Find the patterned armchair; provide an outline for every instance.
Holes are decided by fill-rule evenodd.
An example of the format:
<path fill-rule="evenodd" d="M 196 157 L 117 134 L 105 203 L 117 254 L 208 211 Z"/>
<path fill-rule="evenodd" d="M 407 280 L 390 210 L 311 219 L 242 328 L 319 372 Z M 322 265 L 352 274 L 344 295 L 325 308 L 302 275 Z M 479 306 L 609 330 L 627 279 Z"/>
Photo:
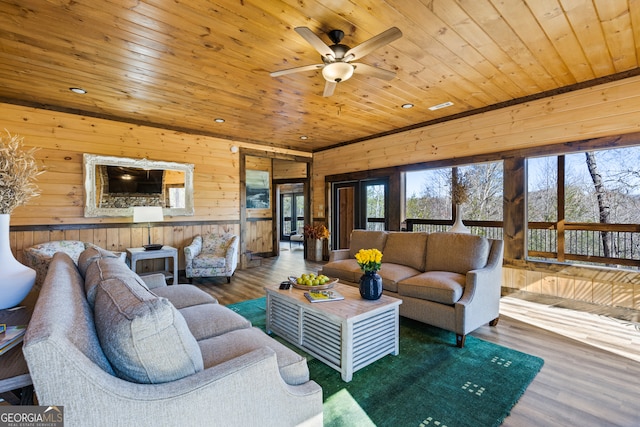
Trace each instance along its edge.
<path fill-rule="evenodd" d="M 66 252 L 73 260 L 77 264 L 79 255 L 85 250 L 85 243 L 80 241 L 70 240 L 62 240 L 60 241 L 52 241 L 39 244 L 30 247 L 24 250 L 25 264 L 36 271 L 36 281 L 33 289 L 39 290 L 47 273 L 49 264 L 53 256 L 57 252 Z"/>
<path fill-rule="evenodd" d="M 237 266 L 239 240 L 238 236 L 228 233 L 226 234 L 207 234 L 203 236 L 199 235 L 195 237 L 190 245 L 184 248 L 185 258 L 185 273 L 187 278 L 203 277 L 226 276 L 228 284 Z"/>
<path fill-rule="evenodd" d="M 24 260 L 26 265 L 32 268 L 36 271 L 36 281 L 33 289 L 39 291 L 47 273 L 49 265 L 55 253 L 60 252 L 64 252 L 68 254 L 76 264 L 81 253 L 88 247 L 94 245 L 91 243 L 73 240 L 60 240 L 58 241 L 50 241 L 32 246 L 24 250 Z M 124 261 L 126 254 L 125 252 L 114 252 Z"/>

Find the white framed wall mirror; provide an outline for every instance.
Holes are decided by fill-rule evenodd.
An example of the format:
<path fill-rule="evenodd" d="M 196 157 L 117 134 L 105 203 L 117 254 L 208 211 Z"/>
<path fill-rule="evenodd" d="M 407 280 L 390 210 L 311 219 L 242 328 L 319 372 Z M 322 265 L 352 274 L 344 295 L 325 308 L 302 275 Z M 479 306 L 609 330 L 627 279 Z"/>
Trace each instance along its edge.
<path fill-rule="evenodd" d="M 193 190 L 193 165 L 180 163 L 84 154 L 85 217 L 125 217 L 133 215 L 133 206 L 162 206 L 164 216 L 190 216 L 194 214 Z"/>

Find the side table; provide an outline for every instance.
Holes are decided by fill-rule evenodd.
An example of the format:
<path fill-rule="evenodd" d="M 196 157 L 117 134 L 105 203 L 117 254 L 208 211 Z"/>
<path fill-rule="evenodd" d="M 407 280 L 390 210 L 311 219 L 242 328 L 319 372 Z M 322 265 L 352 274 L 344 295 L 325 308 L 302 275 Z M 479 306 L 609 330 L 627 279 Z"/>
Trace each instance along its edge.
<path fill-rule="evenodd" d="M 22 342 L 9 350 L 0 356 L 0 396 L 6 401 L 11 404 L 33 405 L 33 389 L 32 382 L 25 359 L 22 352 Z M 0 310 L 0 323 L 5 323 L 8 325 L 24 325 L 28 324 L 32 313 L 32 307 L 28 306 L 20 306 L 10 309 Z M 22 389 L 20 397 L 16 396 L 12 391 Z"/>
<path fill-rule="evenodd" d="M 164 246 L 158 250 L 146 250 L 142 247 L 138 248 L 127 248 L 126 252 L 130 267 L 132 271 L 136 272 L 136 264 L 138 260 L 157 259 L 165 258 L 165 262 L 164 271 L 159 271 L 165 275 L 166 279 L 170 279 L 173 278 L 173 283 L 175 286 L 178 282 L 178 254 L 177 249 L 170 246 Z M 169 259 L 173 259 L 173 273 L 169 268 Z M 142 273 L 143 275 L 157 273 L 157 271 L 152 272 Z"/>

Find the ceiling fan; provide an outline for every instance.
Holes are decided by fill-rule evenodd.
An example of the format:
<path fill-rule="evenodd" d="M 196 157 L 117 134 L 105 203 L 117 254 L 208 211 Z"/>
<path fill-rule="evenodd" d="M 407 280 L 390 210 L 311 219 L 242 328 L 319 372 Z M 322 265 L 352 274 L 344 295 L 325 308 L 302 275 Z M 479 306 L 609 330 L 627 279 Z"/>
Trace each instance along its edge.
<path fill-rule="evenodd" d="M 322 69 L 322 74 L 326 81 L 324 89 L 323 96 L 327 97 L 333 94 L 337 83 L 346 81 L 355 73 L 366 75 L 386 80 L 392 80 L 395 76 L 394 72 L 386 70 L 362 63 L 355 63 L 351 62 L 401 37 L 402 33 L 398 28 L 393 27 L 352 48 L 340 43 L 344 36 L 344 32 L 340 30 L 333 30 L 327 33 L 328 37 L 334 44 L 329 46 L 307 27 L 296 27 L 295 31 L 307 41 L 314 49 L 320 53 L 323 63 L 282 70 L 270 73 L 271 77 L 276 77 L 292 73 Z"/>

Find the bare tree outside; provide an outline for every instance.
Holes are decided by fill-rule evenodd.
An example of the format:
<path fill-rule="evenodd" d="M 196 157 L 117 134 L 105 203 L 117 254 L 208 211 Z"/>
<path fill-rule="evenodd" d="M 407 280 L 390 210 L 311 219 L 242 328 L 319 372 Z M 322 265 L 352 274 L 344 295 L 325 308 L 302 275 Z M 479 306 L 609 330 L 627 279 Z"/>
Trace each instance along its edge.
<path fill-rule="evenodd" d="M 413 181 L 415 190 L 410 194 L 406 194 L 406 214 L 407 218 L 423 219 L 452 219 L 451 204 L 451 188 L 452 172 L 451 168 L 442 168 L 411 173 L 407 173 L 407 181 Z"/>
<path fill-rule="evenodd" d="M 528 221 L 543 222 L 553 222 L 557 221 L 557 185 L 558 181 L 556 157 L 545 157 L 528 159 L 528 186 L 527 209 Z"/>
<path fill-rule="evenodd" d="M 604 185 L 602 177 L 598 168 L 596 157 L 594 152 L 585 152 L 587 167 L 593 182 L 599 214 L 599 222 L 604 224 L 609 223 L 610 211 L 609 202 Z M 604 256 L 608 258 L 612 256 L 613 245 L 609 231 L 601 231 L 600 234 L 602 241 Z"/>
<path fill-rule="evenodd" d="M 490 163 L 482 163 L 465 166 L 460 168 L 469 184 L 469 196 L 468 200 L 464 205 L 464 210 L 463 219 L 494 221 L 501 221 L 503 218 L 503 171 L 502 162 L 492 162 Z"/>

